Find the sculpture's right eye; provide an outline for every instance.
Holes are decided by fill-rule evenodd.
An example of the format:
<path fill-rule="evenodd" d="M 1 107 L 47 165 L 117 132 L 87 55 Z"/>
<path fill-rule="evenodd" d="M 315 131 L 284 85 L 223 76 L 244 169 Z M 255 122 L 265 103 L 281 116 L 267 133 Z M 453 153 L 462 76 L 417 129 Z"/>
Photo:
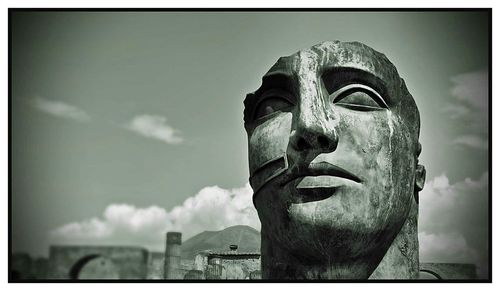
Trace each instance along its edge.
<path fill-rule="evenodd" d="M 361 84 L 351 84 L 341 88 L 331 94 L 330 97 L 333 103 L 355 110 L 366 111 L 376 110 L 381 109 L 387 109 L 389 108 L 387 104 L 381 95 L 371 87 Z"/>
<path fill-rule="evenodd" d="M 254 115 L 254 120 L 256 120 L 265 117 L 274 113 L 284 111 L 288 111 L 292 106 L 293 108 L 293 103 L 286 98 L 281 95 L 277 94 L 264 94 L 268 96 L 262 97 L 261 101 L 257 105 Z"/>

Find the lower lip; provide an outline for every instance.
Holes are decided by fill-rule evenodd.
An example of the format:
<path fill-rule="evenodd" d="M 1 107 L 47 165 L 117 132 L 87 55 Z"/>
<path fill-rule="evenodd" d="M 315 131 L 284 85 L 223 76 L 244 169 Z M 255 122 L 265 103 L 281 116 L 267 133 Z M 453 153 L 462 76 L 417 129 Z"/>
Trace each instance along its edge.
<path fill-rule="evenodd" d="M 324 175 L 319 176 L 308 176 L 300 178 L 295 180 L 295 187 L 298 189 L 303 189 L 324 188 L 328 188 L 339 187 L 346 184 L 346 179 L 334 176 Z"/>
<path fill-rule="evenodd" d="M 309 176 L 301 177 L 291 181 L 290 185 L 295 190 L 292 190 L 293 195 L 291 197 L 293 203 L 300 203 L 315 202 L 324 200 L 329 198 L 337 193 L 341 188 L 347 184 L 346 179 L 334 176 L 323 175 L 321 176 Z"/>

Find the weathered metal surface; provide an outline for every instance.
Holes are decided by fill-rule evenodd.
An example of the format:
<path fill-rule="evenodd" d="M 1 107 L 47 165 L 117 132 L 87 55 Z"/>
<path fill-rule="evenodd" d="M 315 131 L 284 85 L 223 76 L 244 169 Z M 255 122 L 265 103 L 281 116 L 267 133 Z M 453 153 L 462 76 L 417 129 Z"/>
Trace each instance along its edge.
<path fill-rule="evenodd" d="M 254 190 L 254 200 L 262 225 L 262 278 L 267 279 L 346 279 L 351 278 L 368 279 L 387 253 L 379 271 L 373 277 L 417 278 L 418 274 L 418 242 L 416 226 L 418 198 L 416 194 L 423 186 L 426 171 L 418 163 L 420 145 L 418 141 L 419 115 L 416 105 L 394 66 L 384 55 L 358 42 L 346 43 L 335 41 L 322 43 L 287 57 L 283 57 L 264 75 L 262 86 L 255 92 L 247 95 L 245 102 L 245 125 L 248 135 L 250 182 Z M 384 266 L 393 262 L 404 271 L 389 274 Z"/>

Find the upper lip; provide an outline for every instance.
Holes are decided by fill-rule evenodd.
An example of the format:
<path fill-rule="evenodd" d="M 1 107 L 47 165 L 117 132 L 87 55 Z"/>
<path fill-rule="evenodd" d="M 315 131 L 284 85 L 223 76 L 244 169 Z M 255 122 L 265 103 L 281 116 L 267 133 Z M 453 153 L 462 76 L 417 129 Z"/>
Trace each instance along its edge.
<path fill-rule="evenodd" d="M 281 184 L 283 185 L 293 180 L 301 177 L 312 176 L 321 176 L 326 175 L 339 177 L 351 180 L 360 184 L 362 181 L 359 177 L 340 167 L 326 162 L 319 162 L 317 163 L 311 163 L 306 167 L 301 169 L 301 168 L 289 171 L 285 176 L 284 182 Z"/>

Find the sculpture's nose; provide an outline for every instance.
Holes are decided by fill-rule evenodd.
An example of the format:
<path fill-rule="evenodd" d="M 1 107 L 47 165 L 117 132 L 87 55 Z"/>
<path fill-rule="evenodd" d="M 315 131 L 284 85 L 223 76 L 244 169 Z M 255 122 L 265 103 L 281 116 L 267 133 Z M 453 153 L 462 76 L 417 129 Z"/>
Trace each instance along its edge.
<path fill-rule="evenodd" d="M 311 52 L 304 52 L 299 55 L 297 62 L 300 63 L 300 68 L 297 74 L 298 84 L 298 102 L 292 126 L 292 130 L 290 138 L 291 147 L 298 152 L 306 152 L 323 153 L 332 152 L 336 150 L 338 142 L 338 136 L 332 118 L 327 112 L 328 104 L 328 93 L 322 84 L 319 74 L 320 70 L 317 55 Z"/>
<path fill-rule="evenodd" d="M 299 152 L 307 151 L 312 152 L 323 153 L 332 152 L 336 150 L 338 143 L 338 136 L 334 127 L 325 116 L 326 115 L 324 109 L 316 106 L 307 106 L 308 108 L 304 110 L 302 105 L 295 121 L 295 125 L 291 132 L 290 141 L 292 148 Z"/>

